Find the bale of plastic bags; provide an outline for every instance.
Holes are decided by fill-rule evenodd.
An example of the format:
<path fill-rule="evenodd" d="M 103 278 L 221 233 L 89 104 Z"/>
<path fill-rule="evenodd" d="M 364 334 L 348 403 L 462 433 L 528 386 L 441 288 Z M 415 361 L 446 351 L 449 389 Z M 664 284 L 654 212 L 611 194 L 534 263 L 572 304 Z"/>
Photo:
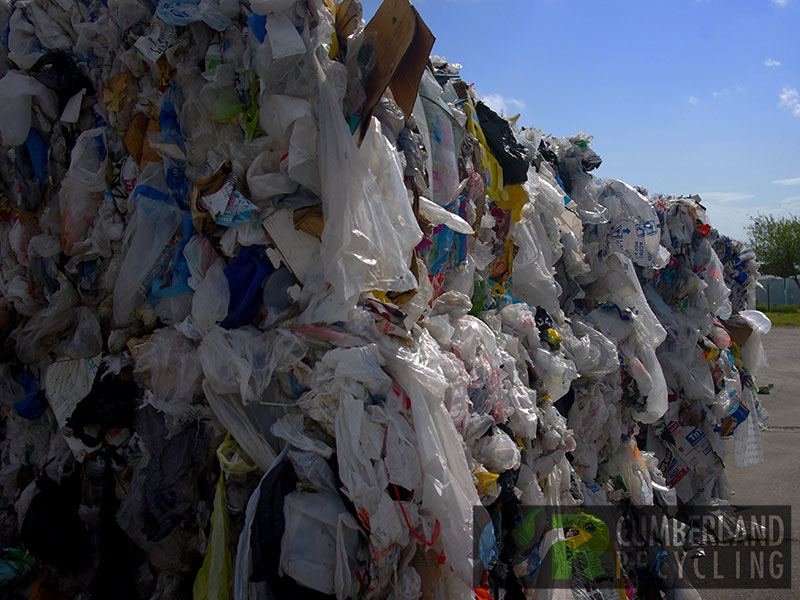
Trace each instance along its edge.
<path fill-rule="evenodd" d="M 763 460 L 758 427 L 765 417 L 756 382 L 770 321 L 753 309 L 759 265 L 751 250 L 711 229 L 699 197 L 664 197 L 591 174 L 601 163 L 586 133 L 558 139 L 491 110 L 460 76 L 460 65 L 429 54 L 435 38 L 408 0 L 385 0 L 367 25 L 359 1 L 279 0 L 54 4 L 32 0 L 0 10 L 7 31 L 1 79 L 0 326 L 5 341 L 0 366 L 0 533 L 5 544 L 2 583 L 16 594 L 74 597 L 219 598 L 494 598 L 508 584 L 533 595 L 544 556 L 498 532 L 521 531 L 522 507 L 654 506 L 664 509 L 728 500 L 724 439 L 734 437 L 734 464 L 749 467 Z M 632 598 L 639 584 L 674 594 L 674 582 L 662 576 L 655 541 L 642 571 L 625 571 L 619 597 Z M 598 586 L 576 574 L 564 594 L 587 598 Z M 532 528 L 543 550 L 565 547 L 552 528 Z M 676 430 L 702 443 L 702 461 L 674 441 Z M 492 523 L 474 543 L 477 522 Z"/>

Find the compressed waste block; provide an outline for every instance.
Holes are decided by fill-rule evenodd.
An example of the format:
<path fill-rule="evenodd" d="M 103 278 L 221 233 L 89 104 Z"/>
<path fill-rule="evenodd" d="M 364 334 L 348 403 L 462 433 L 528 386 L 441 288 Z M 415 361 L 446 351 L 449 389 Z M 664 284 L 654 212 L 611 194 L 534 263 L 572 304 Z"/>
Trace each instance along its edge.
<path fill-rule="evenodd" d="M 179 0 L 60 3 L 32 0 L 0 7 L 4 30 L 0 90 L 0 531 L 0 581 L 10 597 L 252 599 L 298 597 L 433 599 L 534 597 L 546 554 L 568 552 L 564 528 L 591 541 L 574 556 L 599 574 L 587 548 L 612 557 L 617 549 L 586 515 L 554 525 L 525 519 L 526 506 L 561 511 L 598 506 L 620 509 L 630 520 L 644 506 L 674 517 L 678 508 L 727 503 L 726 438 L 733 437 L 734 465 L 751 466 L 763 461 L 759 424 L 767 417 L 756 392 L 770 320 L 754 309 L 759 263 L 751 250 L 714 230 L 699 197 L 668 197 L 592 174 L 601 161 L 585 132 L 559 139 L 490 109 L 460 76 L 460 65 L 431 54 L 435 38 L 409 0 L 386 0 L 366 25 L 359 0 Z M 679 588 L 657 538 L 640 539 L 647 564 L 622 571 L 614 589 L 576 569 L 564 570 L 569 598 L 658 598 Z"/>

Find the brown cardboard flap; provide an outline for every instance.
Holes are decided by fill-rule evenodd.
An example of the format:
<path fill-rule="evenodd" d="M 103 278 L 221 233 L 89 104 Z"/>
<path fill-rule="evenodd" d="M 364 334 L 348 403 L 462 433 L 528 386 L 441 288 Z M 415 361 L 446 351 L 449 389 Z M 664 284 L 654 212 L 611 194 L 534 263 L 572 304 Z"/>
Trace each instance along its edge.
<path fill-rule="evenodd" d="M 376 13 L 366 26 L 364 35 L 366 43 L 374 45 L 375 65 L 365 84 L 366 97 L 362 113 L 366 122 L 373 108 L 390 85 L 396 102 L 407 117 L 411 114 L 421 78 L 435 39 L 417 12 L 407 0 L 384 0 Z"/>
<path fill-rule="evenodd" d="M 752 333 L 752 329 L 746 325 L 733 324 L 729 322 L 725 322 L 725 328 L 733 341 L 741 348 L 745 344 Z"/>
<path fill-rule="evenodd" d="M 435 38 L 414 7 L 411 8 L 416 18 L 416 25 L 413 38 L 409 47 L 397 68 L 394 76 L 389 84 L 395 101 L 408 119 L 411 115 L 418 92 L 420 81 L 426 67 L 430 53 L 435 42 Z"/>
<path fill-rule="evenodd" d="M 324 219 L 321 205 L 318 205 L 295 210 L 293 216 L 295 228 L 321 239 L 322 234 L 324 227 Z"/>

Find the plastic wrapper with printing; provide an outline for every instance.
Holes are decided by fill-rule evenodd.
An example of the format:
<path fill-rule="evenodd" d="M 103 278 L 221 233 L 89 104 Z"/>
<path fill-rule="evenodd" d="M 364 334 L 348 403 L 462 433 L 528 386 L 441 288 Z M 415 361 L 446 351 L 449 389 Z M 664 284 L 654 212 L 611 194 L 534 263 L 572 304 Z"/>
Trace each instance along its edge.
<path fill-rule="evenodd" d="M 734 436 L 734 464 L 747 467 L 762 461 L 759 424 L 765 417 L 755 383 L 770 322 L 752 306 L 758 274 L 754 253 L 711 229 L 699 198 L 650 197 L 645 190 L 591 174 L 601 163 L 586 133 L 558 139 L 495 112 L 459 77 L 460 66 L 430 53 L 435 38 L 407 0 L 386 0 L 366 25 L 358 1 L 286 0 L 50 3 L 34 0 L 0 7 L 5 27 L 0 108 L 0 328 L 3 340 L 0 374 L 0 581 L 11 597 L 252 599 L 297 597 L 427 599 L 554 597 L 537 585 L 543 554 L 569 531 L 538 531 L 527 546 L 514 537 L 522 506 L 658 506 L 671 516 L 679 505 L 727 503 L 724 438 Z M 676 582 L 657 565 L 660 540 L 646 539 L 652 568 L 622 573 L 625 584 L 608 590 L 576 571 L 564 598 L 656 598 Z M 682 453 L 678 437 L 690 435 L 709 447 L 702 460 Z M 473 550 L 476 514 L 492 524 Z"/>

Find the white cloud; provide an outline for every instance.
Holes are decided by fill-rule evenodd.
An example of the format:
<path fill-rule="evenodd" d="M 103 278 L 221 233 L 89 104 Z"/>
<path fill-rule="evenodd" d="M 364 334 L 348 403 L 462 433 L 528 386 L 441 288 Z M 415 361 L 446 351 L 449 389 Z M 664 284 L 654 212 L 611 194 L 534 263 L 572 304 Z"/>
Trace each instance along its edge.
<path fill-rule="evenodd" d="M 783 179 L 773 180 L 772 183 L 778 185 L 787 186 L 800 185 L 800 176 L 795 178 L 787 178 Z"/>
<path fill-rule="evenodd" d="M 737 239 L 743 240 L 747 238 L 746 229 L 746 225 L 750 222 L 750 217 L 761 212 L 767 212 L 762 207 L 756 206 L 730 206 L 708 203 L 704 203 L 707 209 L 709 221 L 713 226 L 721 232 Z"/>
<path fill-rule="evenodd" d="M 729 97 L 732 93 L 730 88 L 725 88 L 720 90 L 715 90 L 711 92 L 711 96 L 716 99 L 717 98 Z M 747 94 L 748 90 L 745 86 L 737 85 L 732 89 L 735 93 L 740 95 Z"/>
<path fill-rule="evenodd" d="M 782 200 L 782 206 L 786 209 L 795 209 L 800 208 L 800 195 L 788 197 Z"/>
<path fill-rule="evenodd" d="M 800 93 L 796 88 L 784 87 L 779 94 L 779 102 L 778 107 L 791 112 L 794 117 L 800 118 Z"/>
<path fill-rule="evenodd" d="M 480 97 L 482 101 L 496 112 L 503 115 L 515 114 L 525 108 L 525 101 L 511 97 L 505 97 L 499 94 L 488 94 Z"/>
<path fill-rule="evenodd" d="M 738 192 L 704 192 L 700 194 L 701 199 L 705 201 L 716 202 L 723 204 L 727 204 L 745 201 L 755 198 L 754 194 Z"/>
<path fill-rule="evenodd" d="M 695 106 L 698 105 L 699 102 L 699 98 L 695 96 L 690 96 L 688 97 L 688 101 L 691 105 Z"/>
<path fill-rule="evenodd" d="M 781 62 L 772 58 L 767 58 L 764 62 L 764 66 L 771 68 L 783 66 Z"/>
<path fill-rule="evenodd" d="M 789 4 L 789 0 L 771 0 L 772 4 L 776 5 L 777 6 L 784 7 L 788 5 Z"/>

